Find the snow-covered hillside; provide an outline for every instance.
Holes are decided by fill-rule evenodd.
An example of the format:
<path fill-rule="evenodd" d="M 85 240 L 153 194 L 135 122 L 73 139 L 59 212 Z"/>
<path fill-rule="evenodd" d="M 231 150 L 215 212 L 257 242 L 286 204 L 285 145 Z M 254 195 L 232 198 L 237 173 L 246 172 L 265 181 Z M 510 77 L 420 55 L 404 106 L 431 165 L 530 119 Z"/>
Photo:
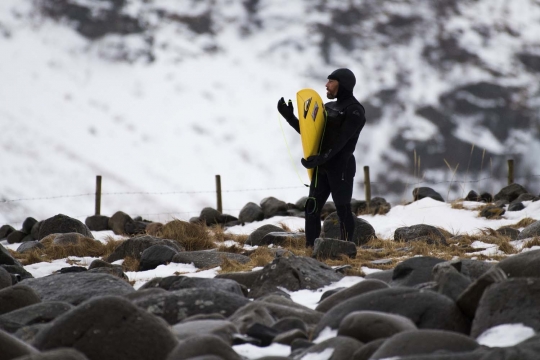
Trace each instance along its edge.
<path fill-rule="evenodd" d="M 221 173 L 225 210 L 235 216 L 247 201 L 257 202 L 270 195 L 292 203 L 305 194 L 306 173 L 300 164 L 301 150 L 298 135 L 283 122 L 283 127 L 296 167 L 303 180 L 299 180 L 285 144 L 275 105 L 280 96 L 293 99 L 297 90 L 308 86 L 324 94 L 325 77 L 337 67 L 350 67 L 359 78 L 355 94 L 366 105 L 368 120 L 357 147 L 357 166 L 370 165 L 374 183 L 372 193 L 396 202 L 410 198 L 411 184 L 424 176 L 424 186 L 453 178 L 449 167 L 458 169 L 455 178 L 468 180 L 494 176 L 491 180 L 452 186 L 454 198 L 471 189 L 492 191 L 505 181 L 506 158 L 517 159 L 517 180 L 532 192 L 538 192 L 537 180 L 539 115 L 540 45 L 536 39 L 540 26 L 540 4 L 534 0 L 348 1 L 226 0 L 222 1 L 124 0 L 2 0 L 0 7 L 0 164 L 0 198 L 7 200 L 82 195 L 49 199 L 0 202 L 0 222 L 16 223 L 31 215 L 39 220 L 60 212 L 82 217 L 93 213 L 93 195 L 96 175 L 103 175 L 102 213 L 109 215 L 118 210 L 160 221 L 197 215 L 203 206 L 215 206 L 214 175 Z M 358 171 L 354 197 L 363 199 L 362 174 Z M 433 184 L 435 189 L 446 195 L 449 183 Z M 414 153 L 420 160 L 420 170 L 415 169 Z"/>

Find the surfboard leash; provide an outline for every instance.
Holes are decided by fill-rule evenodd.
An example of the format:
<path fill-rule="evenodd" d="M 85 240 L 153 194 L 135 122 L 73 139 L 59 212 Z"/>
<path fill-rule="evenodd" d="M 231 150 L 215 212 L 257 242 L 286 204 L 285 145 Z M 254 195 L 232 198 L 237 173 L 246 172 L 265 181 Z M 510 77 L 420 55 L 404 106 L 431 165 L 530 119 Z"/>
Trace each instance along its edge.
<path fill-rule="evenodd" d="M 290 148 L 287 141 L 285 132 L 283 128 L 281 118 L 279 114 L 278 115 L 278 120 L 280 127 L 286 146 L 291 162 L 300 181 L 304 186 L 309 187 L 302 179 L 302 178 L 294 161 Z"/>

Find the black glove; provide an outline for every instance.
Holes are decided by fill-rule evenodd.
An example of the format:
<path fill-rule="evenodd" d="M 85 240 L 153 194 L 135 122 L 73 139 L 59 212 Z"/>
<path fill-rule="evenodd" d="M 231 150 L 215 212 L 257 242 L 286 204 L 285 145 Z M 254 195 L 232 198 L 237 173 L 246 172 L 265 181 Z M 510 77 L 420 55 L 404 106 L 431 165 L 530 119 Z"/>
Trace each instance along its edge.
<path fill-rule="evenodd" d="M 317 167 L 321 163 L 321 159 L 319 155 L 313 155 L 315 156 L 311 156 L 306 159 L 302 158 L 301 161 L 302 164 L 305 168 L 310 169 Z"/>
<path fill-rule="evenodd" d="M 294 110 L 293 105 L 291 100 L 289 98 L 288 104 L 286 104 L 284 99 L 282 96 L 281 99 L 278 101 L 277 108 L 280 114 L 287 120 L 291 119 L 294 115 Z"/>

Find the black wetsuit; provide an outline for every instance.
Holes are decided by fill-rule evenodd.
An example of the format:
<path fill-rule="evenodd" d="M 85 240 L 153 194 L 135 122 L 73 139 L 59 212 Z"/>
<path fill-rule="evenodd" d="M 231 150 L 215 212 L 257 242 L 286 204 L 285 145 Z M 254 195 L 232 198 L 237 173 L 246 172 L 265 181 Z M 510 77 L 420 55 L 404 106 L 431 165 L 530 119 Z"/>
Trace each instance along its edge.
<path fill-rule="evenodd" d="M 305 212 L 306 218 L 306 241 L 308 246 L 313 246 L 316 238 L 320 236 L 321 226 L 321 210 L 331 193 L 335 204 L 340 222 L 341 240 L 353 240 L 355 223 L 351 210 L 351 201 L 353 189 L 353 182 L 356 171 L 356 164 L 354 152 L 359 135 L 366 121 L 364 108 L 358 101 L 351 92 L 340 88 L 337 95 L 337 101 L 325 103 L 325 109 L 327 113 L 327 121 L 320 154 L 320 165 L 314 169 L 314 174 L 310 186 L 310 190 Z M 295 130 L 300 133 L 299 123 L 297 117 L 293 116 L 286 119 Z"/>

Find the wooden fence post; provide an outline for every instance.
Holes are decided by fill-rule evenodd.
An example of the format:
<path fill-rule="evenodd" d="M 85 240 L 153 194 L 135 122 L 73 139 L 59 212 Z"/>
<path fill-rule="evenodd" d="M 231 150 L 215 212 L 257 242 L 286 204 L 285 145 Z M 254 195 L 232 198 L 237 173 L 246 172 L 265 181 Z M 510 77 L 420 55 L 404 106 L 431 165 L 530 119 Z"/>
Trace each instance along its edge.
<path fill-rule="evenodd" d="M 365 199 L 368 211 L 369 211 L 370 207 L 371 195 L 370 176 L 369 170 L 369 166 L 364 166 L 364 177 L 365 195 Z"/>
<path fill-rule="evenodd" d="M 508 165 L 508 185 L 513 184 L 514 182 L 514 160 L 512 159 L 510 159 L 507 161 Z"/>
<path fill-rule="evenodd" d="M 221 179 L 220 175 L 216 175 L 215 177 L 216 181 L 216 187 L 217 205 L 217 210 L 222 213 L 223 210 L 222 205 L 222 198 L 221 183 Z"/>
<path fill-rule="evenodd" d="M 96 184 L 95 203 L 95 215 L 100 215 L 101 205 L 101 191 L 102 177 L 101 175 L 97 175 L 96 178 Z"/>

